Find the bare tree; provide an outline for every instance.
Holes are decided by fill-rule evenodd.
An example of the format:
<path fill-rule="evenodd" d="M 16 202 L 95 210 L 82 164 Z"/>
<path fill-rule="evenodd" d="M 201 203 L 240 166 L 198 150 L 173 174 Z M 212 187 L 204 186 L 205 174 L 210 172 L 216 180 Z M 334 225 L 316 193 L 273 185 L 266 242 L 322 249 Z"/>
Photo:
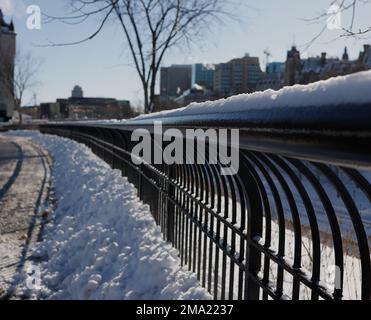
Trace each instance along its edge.
<path fill-rule="evenodd" d="M 37 75 L 42 65 L 42 60 L 34 57 L 31 53 L 21 54 L 23 53 L 18 52 L 13 62 L 13 56 L 3 57 L 3 61 L 2 66 L 0 71 L 3 81 L 3 85 L 9 96 L 13 98 L 15 108 L 17 111 L 21 107 L 22 101 L 26 92 L 33 89 L 41 83 L 37 79 Z"/>
<path fill-rule="evenodd" d="M 348 11 L 352 14 L 351 15 L 350 23 L 348 27 L 343 27 L 344 32 L 343 36 L 357 36 L 365 34 L 371 32 L 371 23 L 368 25 L 362 26 L 357 30 L 355 30 L 355 23 L 357 19 L 357 10 L 361 10 L 365 9 L 360 7 L 362 6 L 366 6 L 366 4 L 370 10 L 370 4 L 371 2 L 368 0 L 351 0 L 348 2 L 344 0 L 342 0 L 339 7 L 342 12 Z"/>
<path fill-rule="evenodd" d="M 47 16 L 47 22 L 58 20 L 71 24 L 79 24 L 92 17 L 99 17 L 99 23 L 96 29 L 86 38 L 76 42 L 60 44 L 52 44 L 52 46 L 61 45 L 73 45 L 88 41 L 97 36 L 108 21 L 115 21 L 120 25 L 125 40 L 129 47 L 133 62 L 143 88 L 145 113 L 153 111 L 154 106 L 156 82 L 160 66 L 168 50 L 174 46 L 192 42 L 201 39 L 205 40 L 205 32 L 209 30 L 213 22 L 220 21 L 221 16 L 228 15 L 226 7 L 230 4 L 228 0 L 88 0 L 72 0 L 73 10 L 71 14 L 64 17 Z"/>
<path fill-rule="evenodd" d="M 347 22 L 342 24 L 340 27 L 340 33 L 339 37 L 347 37 L 351 36 L 355 37 L 359 37 L 366 34 L 371 33 L 371 23 L 367 25 L 356 27 L 357 18 L 360 11 L 367 9 L 371 9 L 371 0 L 331 0 L 329 3 L 327 8 L 323 12 L 316 16 L 308 19 L 302 19 L 305 21 L 311 23 L 315 23 L 322 24 L 321 30 L 308 42 L 307 47 L 308 47 L 312 44 L 324 34 L 328 28 L 327 23 L 328 25 L 329 19 L 333 19 L 332 15 L 337 14 L 343 15 L 348 14 L 349 18 Z M 335 8 L 336 12 L 330 11 L 329 13 L 328 8 Z"/>

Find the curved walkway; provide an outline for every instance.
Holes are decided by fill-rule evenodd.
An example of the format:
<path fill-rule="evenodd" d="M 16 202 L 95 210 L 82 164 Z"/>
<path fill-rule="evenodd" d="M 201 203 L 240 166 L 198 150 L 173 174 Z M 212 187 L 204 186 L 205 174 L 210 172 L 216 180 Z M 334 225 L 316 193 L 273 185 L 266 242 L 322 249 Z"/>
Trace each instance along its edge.
<path fill-rule="evenodd" d="M 31 264 L 30 257 L 30 244 L 41 239 L 43 224 L 47 216 L 50 185 L 50 158 L 45 150 L 24 138 L 4 136 L 0 135 L 0 299 L 7 299 L 26 298 L 25 293 L 18 290 L 18 284 Z"/>

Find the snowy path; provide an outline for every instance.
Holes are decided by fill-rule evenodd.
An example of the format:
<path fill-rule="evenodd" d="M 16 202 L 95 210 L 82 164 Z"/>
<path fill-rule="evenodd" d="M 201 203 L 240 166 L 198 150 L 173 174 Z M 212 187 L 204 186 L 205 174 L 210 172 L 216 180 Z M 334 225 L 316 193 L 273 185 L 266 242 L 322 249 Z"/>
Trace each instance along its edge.
<path fill-rule="evenodd" d="M 162 235 L 147 207 L 138 200 L 135 189 L 119 171 L 115 171 L 97 157 L 86 147 L 70 140 L 31 132 L 14 132 L 7 135 L 30 137 L 49 151 L 54 160 L 52 174 L 57 201 L 57 208 L 52 216 L 52 220 L 45 228 L 44 240 L 34 249 L 34 256 L 41 259 L 41 288 L 38 292 L 38 298 L 65 299 L 211 299 L 209 295 L 199 284 L 195 276 L 181 268 L 176 250 L 162 240 Z"/>
<path fill-rule="evenodd" d="M 42 216 L 45 212 L 43 208 L 48 198 L 48 190 L 50 181 L 49 158 L 46 152 L 26 139 L 17 137 L 9 137 L 5 138 L 0 136 L 0 298 L 9 298 L 13 299 L 22 297 L 23 293 L 18 291 L 18 278 L 28 267 L 30 263 L 29 259 L 31 254 L 30 248 L 38 239 L 42 232 Z"/>

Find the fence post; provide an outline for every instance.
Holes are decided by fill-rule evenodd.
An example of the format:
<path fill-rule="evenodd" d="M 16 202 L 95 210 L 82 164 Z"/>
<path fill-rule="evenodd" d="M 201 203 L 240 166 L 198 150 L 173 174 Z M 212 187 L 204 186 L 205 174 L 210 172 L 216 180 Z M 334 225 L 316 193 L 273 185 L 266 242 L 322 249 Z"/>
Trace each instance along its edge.
<path fill-rule="evenodd" d="M 139 196 L 140 200 L 143 200 L 143 179 L 142 175 L 143 171 L 143 167 L 144 167 L 142 163 L 139 165 L 138 178 L 138 198 Z"/>
<path fill-rule="evenodd" d="M 258 187 L 253 176 L 250 172 L 245 163 L 247 160 L 240 150 L 240 163 L 239 174 L 244 185 L 246 201 L 247 227 L 246 260 L 245 258 L 245 299 L 250 300 L 259 300 L 260 296 L 260 289 L 259 284 L 254 280 L 261 269 L 261 252 L 252 245 L 252 242 L 262 237 L 263 221 L 263 213 L 262 204 Z"/>
<path fill-rule="evenodd" d="M 167 175 L 168 179 L 167 184 L 167 188 L 168 192 L 167 197 L 166 213 L 167 223 L 167 241 L 171 242 L 173 245 L 174 241 L 174 216 L 175 206 L 170 200 L 170 199 L 174 200 L 175 196 L 175 190 L 174 186 L 170 183 L 173 180 L 174 176 L 174 165 L 168 165 L 167 168 Z"/>

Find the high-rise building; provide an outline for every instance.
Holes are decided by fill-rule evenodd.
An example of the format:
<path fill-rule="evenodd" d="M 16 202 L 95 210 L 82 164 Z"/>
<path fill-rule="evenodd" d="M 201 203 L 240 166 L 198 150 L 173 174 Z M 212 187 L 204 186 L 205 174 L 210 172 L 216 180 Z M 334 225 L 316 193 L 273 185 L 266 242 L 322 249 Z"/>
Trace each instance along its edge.
<path fill-rule="evenodd" d="M 203 64 L 199 63 L 194 65 L 194 84 L 197 84 L 206 88 L 207 89 L 213 89 L 214 85 L 214 77 L 215 65 L 213 64 Z"/>
<path fill-rule="evenodd" d="M 214 76 L 214 88 L 213 86 L 214 91 L 218 93 L 221 96 L 227 96 L 231 94 L 232 72 L 232 65 L 228 63 L 222 63 L 217 65 L 216 66 Z"/>
<path fill-rule="evenodd" d="M 165 97 L 174 98 L 179 96 L 185 91 L 192 87 L 192 65 L 173 65 L 169 67 L 162 67 L 160 71 L 160 96 Z"/>
<path fill-rule="evenodd" d="M 266 73 L 269 74 L 278 74 L 283 75 L 285 71 L 285 63 L 283 62 L 271 62 L 266 65 Z"/>
<path fill-rule="evenodd" d="M 16 51 L 16 34 L 14 28 L 13 22 L 7 23 L 4 18 L 4 17 L 2 12 L 0 8 L 0 122 L 9 120 L 13 115 L 15 106 L 14 91 L 14 63 Z"/>
<path fill-rule="evenodd" d="M 231 60 L 229 62 L 216 65 L 214 76 L 214 89 L 220 96 L 227 96 L 244 93 L 250 93 L 255 91 L 257 84 L 263 75 L 258 57 L 250 57 L 247 53 L 244 57 Z"/>

